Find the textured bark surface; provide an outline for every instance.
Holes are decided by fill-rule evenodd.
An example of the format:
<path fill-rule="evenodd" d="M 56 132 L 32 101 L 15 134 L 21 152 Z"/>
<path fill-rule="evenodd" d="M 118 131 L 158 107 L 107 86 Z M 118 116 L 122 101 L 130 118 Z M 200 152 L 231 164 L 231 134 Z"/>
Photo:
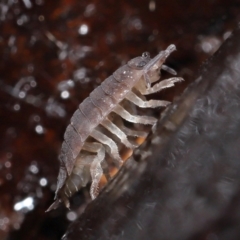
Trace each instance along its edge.
<path fill-rule="evenodd" d="M 214 57 L 203 66 L 198 78 L 168 110 L 165 117 L 159 122 L 155 132 L 133 157 L 139 161 L 129 160 L 111 183 L 104 190 L 96 200 L 89 204 L 77 221 L 70 226 L 64 238 L 69 240 L 80 239 L 172 239 L 239 239 L 240 235 L 239 223 L 240 169 L 240 134 L 240 29 L 237 29 L 233 34 L 221 47 Z"/>

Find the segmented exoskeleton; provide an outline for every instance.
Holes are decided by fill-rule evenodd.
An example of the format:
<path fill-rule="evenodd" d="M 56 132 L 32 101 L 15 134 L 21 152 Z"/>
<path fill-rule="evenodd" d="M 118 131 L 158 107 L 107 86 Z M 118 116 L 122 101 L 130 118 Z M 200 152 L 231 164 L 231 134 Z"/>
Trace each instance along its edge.
<path fill-rule="evenodd" d="M 98 195 L 98 185 L 103 172 L 109 178 L 107 172 L 108 164 L 105 159 L 105 151 L 109 154 L 116 166 L 120 167 L 122 163 L 122 158 L 120 157 L 118 145 L 115 140 L 104 133 L 103 128 L 117 137 L 124 146 L 133 150 L 137 146 L 129 141 L 128 136 L 140 136 L 143 134 L 139 131 L 135 131 L 117 123 L 118 121 L 112 121 L 111 114 L 114 113 L 120 118 L 132 123 L 155 125 L 157 119 L 151 116 L 132 115 L 125 107 L 124 101 L 128 101 L 141 108 L 148 108 L 165 107 L 170 102 L 159 100 L 146 100 L 144 95 L 152 94 L 166 88 L 173 86 L 175 82 L 180 82 L 182 78 L 175 77 L 164 80 L 152 86 L 150 85 L 160 79 L 160 70 L 163 69 L 173 74 L 177 74 L 174 70 L 164 65 L 163 64 L 168 56 L 176 49 L 175 45 L 170 45 L 165 51 L 161 51 L 158 55 L 151 59 L 148 53 L 143 53 L 142 57 L 137 57 L 131 60 L 125 65 L 116 70 L 111 76 L 104 80 L 100 86 L 93 90 L 90 94 L 79 106 L 78 110 L 75 111 L 65 132 L 60 157 L 60 167 L 55 198 L 55 202 L 50 206 L 48 210 L 56 208 L 60 202 L 64 202 L 65 206 L 69 208 L 69 203 L 68 198 L 92 180 L 90 194 L 93 199 Z"/>

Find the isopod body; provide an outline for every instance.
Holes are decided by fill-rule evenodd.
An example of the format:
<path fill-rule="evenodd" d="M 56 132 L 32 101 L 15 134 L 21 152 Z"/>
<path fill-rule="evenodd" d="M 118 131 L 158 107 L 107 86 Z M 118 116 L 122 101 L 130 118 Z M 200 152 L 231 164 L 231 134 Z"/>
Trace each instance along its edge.
<path fill-rule="evenodd" d="M 147 101 L 144 96 L 164 89 L 173 86 L 175 82 L 179 82 L 183 78 L 174 77 L 159 82 L 152 86 L 153 83 L 159 80 L 160 76 L 160 70 L 163 69 L 173 74 L 176 74 L 174 70 L 164 65 L 163 64 L 168 56 L 177 48 L 172 44 L 166 50 L 162 51 L 152 59 L 147 52 L 142 55 L 131 60 L 125 65 L 116 70 L 113 74 L 102 82 L 102 84 L 92 91 L 89 96 L 80 105 L 73 115 L 65 132 L 61 152 L 59 157 L 60 161 L 60 167 L 55 198 L 55 202 L 49 207 L 48 211 L 57 207 L 62 202 L 69 208 L 69 198 L 82 187 L 92 180 L 90 194 L 93 199 L 98 195 L 98 185 L 102 174 L 107 172 L 108 163 L 105 160 L 105 153 L 109 154 L 117 167 L 121 166 L 122 160 L 119 154 L 118 146 L 113 138 L 109 137 L 102 129 L 105 129 L 117 137 L 122 144 L 126 147 L 133 150 L 136 146 L 128 140 L 128 136 L 141 136 L 140 132 L 129 129 L 112 121 L 110 115 L 113 113 L 125 121 L 133 123 L 154 125 L 158 119 L 151 116 L 134 115 L 125 108 L 123 102 L 127 100 L 133 104 L 141 108 L 153 108 L 166 106 L 169 102 L 160 100 L 151 100 Z"/>

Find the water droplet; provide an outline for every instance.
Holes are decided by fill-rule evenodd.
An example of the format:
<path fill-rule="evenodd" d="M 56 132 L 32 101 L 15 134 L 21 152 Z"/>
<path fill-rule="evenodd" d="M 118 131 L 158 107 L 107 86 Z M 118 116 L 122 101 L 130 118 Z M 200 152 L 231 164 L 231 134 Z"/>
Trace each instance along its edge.
<path fill-rule="evenodd" d="M 34 65 L 32 64 L 28 64 L 27 68 L 29 73 L 32 73 L 34 69 Z"/>
<path fill-rule="evenodd" d="M 39 21 L 44 21 L 45 19 L 46 18 L 42 15 L 41 15 L 38 17 Z"/>
<path fill-rule="evenodd" d="M 66 91 L 62 91 L 61 94 L 61 98 L 65 99 L 69 98 L 70 95 L 68 91 L 64 90 Z"/>
<path fill-rule="evenodd" d="M 30 83 L 31 87 L 36 87 L 37 84 L 36 81 L 32 80 Z"/>
<path fill-rule="evenodd" d="M 13 226 L 15 230 L 21 229 L 20 228 L 20 224 L 18 223 L 14 223 L 14 225 Z"/>
<path fill-rule="evenodd" d="M 35 122 L 39 122 L 40 121 L 40 117 L 37 115 L 36 114 L 33 118 Z"/>
<path fill-rule="evenodd" d="M 62 60 L 63 60 L 67 57 L 68 53 L 66 50 L 62 50 L 59 55 L 59 59 Z"/>
<path fill-rule="evenodd" d="M 11 180 L 12 178 L 12 174 L 8 173 L 6 176 L 7 181 L 8 180 Z"/>
<path fill-rule="evenodd" d="M 29 19 L 28 18 L 26 15 L 21 15 L 17 20 L 17 24 L 21 26 L 22 25 L 27 22 L 28 22 Z"/>
<path fill-rule="evenodd" d="M 43 134 L 44 132 L 44 130 L 42 126 L 40 125 L 38 125 L 35 127 L 35 131 L 39 134 Z"/>
<path fill-rule="evenodd" d="M 23 89 L 26 91 L 28 91 L 30 89 L 30 85 L 28 84 L 26 84 L 26 86 L 25 84 Z"/>
<path fill-rule="evenodd" d="M 19 111 L 20 109 L 20 105 L 19 104 L 15 104 L 13 107 L 13 108 L 15 111 Z"/>
<path fill-rule="evenodd" d="M 44 0 L 37 0 L 35 1 L 37 5 L 43 5 L 44 4 Z"/>
<path fill-rule="evenodd" d="M 67 79 L 67 85 L 68 83 L 69 87 L 74 87 L 74 83 L 73 80 L 69 79 L 68 81 Z"/>
<path fill-rule="evenodd" d="M 11 159 L 13 155 L 11 154 L 13 153 L 9 152 L 7 154 L 7 158 L 10 159 Z"/>
<path fill-rule="evenodd" d="M 19 94 L 19 98 L 24 98 L 26 95 L 26 93 L 22 91 L 20 91 Z"/>
<path fill-rule="evenodd" d="M 79 27 L 78 32 L 80 35 L 86 35 L 88 33 L 89 29 L 87 25 L 85 24 L 83 24 Z"/>
<path fill-rule="evenodd" d="M 6 168 L 10 168 L 12 166 L 11 162 L 7 161 L 6 163 L 5 161 L 5 166 Z"/>
<path fill-rule="evenodd" d="M 10 47 L 14 46 L 16 38 L 16 37 L 12 35 L 12 37 L 11 35 L 8 41 L 8 43 L 9 47 Z"/>
<path fill-rule="evenodd" d="M 232 32 L 230 31 L 228 31 L 224 33 L 223 38 L 225 40 L 230 36 Z"/>
<path fill-rule="evenodd" d="M 46 178 L 42 178 L 39 180 L 39 184 L 44 187 L 45 186 L 46 186 L 48 182 Z"/>
<path fill-rule="evenodd" d="M 28 197 L 23 200 L 18 202 L 14 205 L 14 209 L 15 211 L 19 211 L 25 208 L 26 209 L 30 211 L 31 210 L 33 210 L 34 206 L 34 204 L 33 206 L 34 201 L 32 197 Z"/>
<path fill-rule="evenodd" d="M 32 4 L 30 0 L 23 0 L 23 2 L 26 8 L 31 8 L 32 6 Z"/>
<path fill-rule="evenodd" d="M 87 6 L 85 10 L 84 15 L 87 17 L 92 16 L 90 15 L 94 14 L 95 10 L 95 5 L 94 4 L 91 4 L 87 5 Z"/>
<path fill-rule="evenodd" d="M 72 74 L 74 75 L 74 79 L 79 80 L 85 78 L 86 74 L 86 68 L 81 68 L 77 70 Z"/>
<path fill-rule="evenodd" d="M 156 2 L 153 0 L 151 0 L 149 3 L 149 10 L 153 12 L 154 10 L 155 12 L 156 6 Z"/>
<path fill-rule="evenodd" d="M 71 211 L 67 213 L 67 219 L 70 221 L 75 221 L 77 217 L 77 214 L 75 212 Z"/>
<path fill-rule="evenodd" d="M 29 169 L 33 174 L 37 174 L 39 171 L 38 167 L 34 164 L 30 165 Z"/>

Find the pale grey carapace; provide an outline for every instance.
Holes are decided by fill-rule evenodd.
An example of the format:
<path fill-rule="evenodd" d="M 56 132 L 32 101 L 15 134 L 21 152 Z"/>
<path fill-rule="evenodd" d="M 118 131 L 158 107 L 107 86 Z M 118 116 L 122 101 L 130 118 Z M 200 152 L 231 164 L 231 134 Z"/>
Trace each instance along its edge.
<path fill-rule="evenodd" d="M 114 113 L 120 118 L 135 124 L 154 125 L 158 119 L 151 116 L 134 115 L 128 111 L 123 103 L 126 100 L 135 105 L 141 108 L 150 108 L 165 107 L 170 102 L 162 100 L 146 100 L 144 95 L 155 93 L 163 89 L 174 86 L 174 83 L 184 80 L 176 76 L 156 83 L 160 77 L 160 70 L 163 69 L 175 75 L 175 71 L 163 64 L 168 56 L 176 49 L 175 45 L 170 45 L 166 50 L 162 51 L 151 60 L 149 53 L 143 53 L 142 56 L 132 59 L 125 65 L 116 70 L 113 74 L 102 82 L 102 84 L 92 91 L 89 96 L 81 103 L 73 115 L 65 132 L 60 157 L 60 167 L 55 198 L 55 202 L 51 205 L 47 211 L 54 209 L 62 202 L 69 208 L 69 198 L 82 187 L 86 186 L 88 182 L 92 181 L 90 190 L 90 194 L 93 200 L 98 194 L 98 184 L 103 173 L 107 172 L 108 164 L 105 160 L 106 151 L 118 168 L 123 163 L 119 153 L 118 146 L 113 138 L 106 135 L 101 129 L 103 128 L 115 135 L 124 146 L 133 150 L 137 146 L 129 141 L 128 136 L 143 136 L 143 132 L 133 130 L 115 122 L 110 118 L 110 114 Z"/>

